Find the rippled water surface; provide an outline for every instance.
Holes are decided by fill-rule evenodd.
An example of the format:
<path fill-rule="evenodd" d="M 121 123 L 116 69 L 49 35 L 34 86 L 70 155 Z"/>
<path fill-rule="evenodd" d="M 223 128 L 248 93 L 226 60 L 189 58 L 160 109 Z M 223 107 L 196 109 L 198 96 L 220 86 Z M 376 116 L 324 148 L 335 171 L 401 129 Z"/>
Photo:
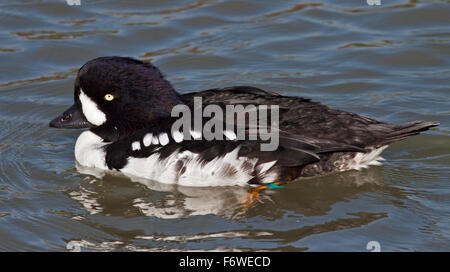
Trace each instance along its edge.
<path fill-rule="evenodd" d="M 65 251 L 69 242 L 81 245 L 83 250 L 192 250 L 365 251 L 368 241 L 379 241 L 382 251 L 450 251 L 450 1 L 400 0 L 382 1 L 382 6 L 368 6 L 364 0 L 336 1 L 230 1 L 208 0 L 151 1 L 81 0 L 81 6 L 67 6 L 64 0 L 1 0 L 0 9 L 0 250 Z M 77 169 L 73 155 L 74 143 L 80 131 L 48 129 L 48 121 L 73 103 L 73 83 L 77 69 L 89 59 L 106 55 L 129 56 L 152 62 L 159 67 L 180 93 L 234 85 L 251 85 L 285 94 L 310 98 L 333 107 L 354 112 L 396 124 L 413 120 L 441 121 L 441 125 L 422 135 L 394 144 L 384 152 L 384 166 L 298 181 L 264 196 L 257 204 L 245 210 L 238 204 L 246 198 L 247 188 L 202 188 L 170 187 L 154 182 L 134 182 L 125 177 L 109 175 L 101 179 Z"/>

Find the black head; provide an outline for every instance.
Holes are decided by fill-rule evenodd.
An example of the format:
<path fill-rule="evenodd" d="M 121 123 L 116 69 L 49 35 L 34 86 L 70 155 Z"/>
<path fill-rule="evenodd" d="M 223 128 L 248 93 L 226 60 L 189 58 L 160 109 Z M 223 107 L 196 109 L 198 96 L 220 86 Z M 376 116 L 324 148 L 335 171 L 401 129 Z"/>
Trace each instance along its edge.
<path fill-rule="evenodd" d="M 49 126 L 61 128 L 85 128 L 90 127 L 92 131 L 107 140 L 117 139 L 150 124 L 158 118 L 169 117 L 173 106 L 183 103 L 177 93 L 156 67 L 148 63 L 144 63 L 135 59 L 120 57 L 99 57 L 88 62 L 80 68 L 75 82 L 74 95 L 75 105 L 51 122 Z"/>

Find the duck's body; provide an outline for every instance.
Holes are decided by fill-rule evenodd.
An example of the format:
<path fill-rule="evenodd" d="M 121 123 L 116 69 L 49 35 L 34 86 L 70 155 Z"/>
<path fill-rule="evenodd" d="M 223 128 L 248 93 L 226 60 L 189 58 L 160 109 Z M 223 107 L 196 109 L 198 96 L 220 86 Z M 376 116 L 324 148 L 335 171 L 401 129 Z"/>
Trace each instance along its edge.
<path fill-rule="evenodd" d="M 92 60 L 80 69 L 75 88 L 75 104 L 72 108 L 71 117 L 78 115 L 77 108 L 87 120 L 74 127 L 83 127 L 90 123 L 96 125 L 81 134 L 75 146 L 75 159 L 83 166 L 119 171 L 125 174 L 163 182 L 189 186 L 221 186 L 271 183 L 275 181 L 289 181 L 301 177 L 308 177 L 380 164 L 380 153 L 391 143 L 419 133 L 439 124 L 435 122 L 412 122 L 396 126 L 352 113 L 330 109 L 322 104 L 301 98 L 284 96 L 252 87 L 241 86 L 209 90 L 181 95 L 175 91 L 154 66 L 126 58 L 111 57 Z M 237 131 L 223 130 L 224 140 L 208 140 L 201 138 L 201 133 L 191 131 L 191 139 L 186 139 L 170 129 L 176 119 L 170 116 L 170 110 L 176 105 L 183 104 L 193 110 L 194 97 L 201 97 L 204 106 L 213 104 L 225 109 L 227 105 L 277 105 L 279 109 L 279 146 L 273 151 L 260 151 L 261 140 L 241 140 L 236 137 Z M 64 119 L 58 118 L 51 122 L 54 127 L 64 127 Z M 245 133 L 250 133 L 252 129 L 247 127 Z M 94 82 L 103 79 L 106 83 Z M 109 94 L 114 100 L 106 99 Z"/>

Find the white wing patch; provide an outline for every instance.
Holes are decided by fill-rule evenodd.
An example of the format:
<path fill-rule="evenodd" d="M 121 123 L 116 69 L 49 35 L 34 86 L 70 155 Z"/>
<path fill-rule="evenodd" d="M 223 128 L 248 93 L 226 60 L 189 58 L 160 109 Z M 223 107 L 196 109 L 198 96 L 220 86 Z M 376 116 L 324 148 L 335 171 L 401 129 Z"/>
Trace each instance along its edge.
<path fill-rule="evenodd" d="M 82 106 L 82 110 L 84 115 L 89 122 L 97 126 L 99 126 L 106 122 L 106 115 L 99 109 L 97 104 L 90 98 L 84 93 L 82 89 L 80 89 L 80 93 L 79 98 Z"/>
<path fill-rule="evenodd" d="M 144 136 L 143 141 L 143 143 L 145 147 L 146 147 L 150 146 L 152 142 L 153 135 L 152 133 L 148 133 Z"/>
<path fill-rule="evenodd" d="M 192 130 L 190 130 L 190 132 L 191 136 L 195 139 L 201 139 L 202 137 L 202 133 L 198 131 Z"/>
<path fill-rule="evenodd" d="M 179 143 L 183 141 L 184 136 L 182 132 L 176 130 L 172 132 L 172 136 L 175 141 L 175 142 Z"/>
<path fill-rule="evenodd" d="M 140 145 L 139 141 L 136 141 L 132 143 L 132 151 L 137 151 L 141 149 L 141 145 Z"/>
<path fill-rule="evenodd" d="M 223 132 L 226 138 L 230 140 L 235 140 L 237 137 L 235 133 L 232 131 L 226 130 Z"/>
<path fill-rule="evenodd" d="M 162 133 L 158 135 L 159 143 L 164 146 L 168 144 L 169 143 L 169 139 L 167 133 Z"/>

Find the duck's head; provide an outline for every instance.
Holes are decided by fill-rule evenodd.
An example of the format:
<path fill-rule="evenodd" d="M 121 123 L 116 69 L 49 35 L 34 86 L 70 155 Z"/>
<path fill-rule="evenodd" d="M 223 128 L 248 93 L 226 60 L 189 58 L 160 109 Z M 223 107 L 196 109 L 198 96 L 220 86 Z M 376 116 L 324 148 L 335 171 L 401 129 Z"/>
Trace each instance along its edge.
<path fill-rule="evenodd" d="M 61 128 L 89 128 L 95 133 L 106 140 L 115 140 L 150 124 L 159 118 L 169 117 L 172 109 L 176 104 L 183 104 L 176 91 L 155 66 L 134 59 L 122 57 L 99 57 L 88 62 L 80 68 L 75 81 L 74 92 L 74 105 L 50 122 L 50 127 Z"/>

